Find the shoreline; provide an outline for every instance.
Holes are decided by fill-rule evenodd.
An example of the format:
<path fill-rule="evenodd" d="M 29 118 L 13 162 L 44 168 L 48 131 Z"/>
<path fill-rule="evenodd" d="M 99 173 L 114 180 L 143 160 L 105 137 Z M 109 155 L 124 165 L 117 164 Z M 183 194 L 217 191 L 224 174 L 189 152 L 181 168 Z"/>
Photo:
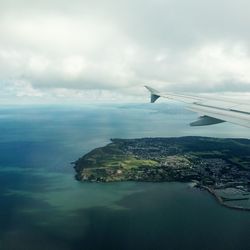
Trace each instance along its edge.
<path fill-rule="evenodd" d="M 250 187 L 249 181 L 250 179 L 250 160 L 249 156 L 250 144 L 250 140 L 234 139 L 227 139 L 193 136 L 186 137 L 164 138 L 110 139 L 112 142 L 103 147 L 96 148 L 84 155 L 74 162 L 74 166 L 76 173 L 75 178 L 79 181 L 102 182 L 127 181 L 158 182 L 169 182 L 173 181 L 182 182 L 196 182 L 197 186 L 206 190 L 213 195 L 219 204 L 227 208 L 245 211 L 250 211 L 250 206 L 245 207 L 243 203 L 239 203 L 237 198 L 235 203 L 223 198 L 220 194 L 216 192 L 216 187 L 225 188 L 229 187 L 234 188 L 241 186 L 249 195 Z"/>
<path fill-rule="evenodd" d="M 220 196 L 216 194 L 216 193 L 212 188 L 205 186 L 201 185 L 203 186 L 197 186 L 207 191 L 216 199 L 219 204 L 227 208 L 236 210 L 247 211 L 249 212 L 250 210 L 250 208 L 242 207 L 243 206 L 232 205 L 226 204 Z"/>

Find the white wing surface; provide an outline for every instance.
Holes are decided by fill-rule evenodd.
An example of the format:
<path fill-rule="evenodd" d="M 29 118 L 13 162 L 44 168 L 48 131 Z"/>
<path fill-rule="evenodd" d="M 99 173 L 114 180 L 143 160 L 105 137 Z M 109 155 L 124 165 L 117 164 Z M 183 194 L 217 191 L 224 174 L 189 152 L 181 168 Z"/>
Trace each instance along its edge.
<path fill-rule="evenodd" d="M 187 95 L 172 93 L 162 93 L 150 87 L 144 86 L 149 90 L 151 94 L 151 103 L 153 103 L 160 97 L 162 97 L 179 101 L 186 103 L 186 108 L 195 112 L 199 113 L 200 116 L 198 120 L 189 124 L 192 126 L 202 126 L 215 124 L 225 122 L 229 122 L 246 127 L 250 127 L 250 102 L 243 102 L 234 100 L 230 100 L 225 98 L 212 98 L 195 96 L 191 95 Z"/>

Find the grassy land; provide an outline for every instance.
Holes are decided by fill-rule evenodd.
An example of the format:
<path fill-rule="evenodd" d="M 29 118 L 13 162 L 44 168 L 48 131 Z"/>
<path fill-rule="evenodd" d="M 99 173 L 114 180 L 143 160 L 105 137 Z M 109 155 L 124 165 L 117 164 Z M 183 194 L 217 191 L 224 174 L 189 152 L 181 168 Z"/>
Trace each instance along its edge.
<path fill-rule="evenodd" d="M 250 171 L 250 141 L 243 139 L 223 139 L 200 137 L 181 137 L 179 138 L 153 138 L 131 139 L 113 139 L 111 143 L 104 147 L 96 148 L 76 161 L 75 166 L 77 179 L 82 180 L 112 181 L 121 179 L 126 180 L 148 180 L 159 181 L 172 179 L 185 180 L 195 178 L 202 179 L 197 177 L 202 172 L 204 176 L 201 178 L 208 180 L 212 183 L 218 182 L 220 177 L 227 173 L 226 179 L 235 180 L 237 177 L 238 170 L 246 171 Z M 248 172 L 241 177 L 247 178 Z M 234 171 L 230 174 L 230 170 Z M 202 166 L 205 166 L 205 171 Z"/>
<path fill-rule="evenodd" d="M 109 144 L 108 147 L 99 148 L 94 150 L 90 153 L 86 155 L 78 160 L 79 164 L 84 164 L 86 169 L 87 168 L 99 168 L 126 169 L 136 168 L 145 166 L 149 167 L 153 167 L 157 165 L 159 163 L 153 160 L 139 159 L 134 156 L 130 154 L 126 154 L 122 151 L 119 149 L 119 145 L 115 144 Z"/>

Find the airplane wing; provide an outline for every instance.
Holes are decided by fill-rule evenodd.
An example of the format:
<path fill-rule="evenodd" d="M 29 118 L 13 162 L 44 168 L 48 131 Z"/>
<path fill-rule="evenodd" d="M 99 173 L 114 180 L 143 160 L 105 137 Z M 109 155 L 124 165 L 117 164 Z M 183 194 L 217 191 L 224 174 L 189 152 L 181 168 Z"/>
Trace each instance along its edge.
<path fill-rule="evenodd" d="M 224 122 L 228 122 L 250 128 L 250 103 L 233 100 L 222 98 L 212 98 L 172 93 L 162 93 L 150 87 L 145 86 L 149 91 L 151 95 L 151 103 L 153 103 L 160 97 L 162 97 L 179 101 L 186 103 L 186 108 L 192 111 L 199 113 L 200 116 L 197 121 L 190 123 L 191 126 L 202 126 L 216 124 Z"/>

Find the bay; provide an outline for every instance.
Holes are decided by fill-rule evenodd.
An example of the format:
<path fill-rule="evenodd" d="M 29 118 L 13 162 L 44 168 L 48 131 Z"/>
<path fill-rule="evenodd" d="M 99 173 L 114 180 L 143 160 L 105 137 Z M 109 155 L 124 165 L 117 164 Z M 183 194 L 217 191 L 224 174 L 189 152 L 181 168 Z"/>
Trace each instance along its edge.
<path fill-rule="evenodd" d="M 75 106 L 22 106 L 16 107 L 4 106 L 0 108 L 0 232 L 0 249 L 54 249 L 192 249 L 250 249 L 249 229 L 250 225 L 250 213 L 231 210 L 220 206 L 207 192 L 192 188 L 188 184 L 178 183 L 137 183 L 133 182 L 115 183 L 79 183 L 74 178 L 74 171 L 70 163 L 94 148 L 106 145 L 113 138 L 167 137 L 195 135 L 200 136 L 250 138 L 249 130 L 227 123 L 212 126 L 196 128 L 191 127 L 187 124 L 196 119 L 197 115 L 185 110 L 179 105 L 162 103 L 152 104 L 103 104 Z"/>

